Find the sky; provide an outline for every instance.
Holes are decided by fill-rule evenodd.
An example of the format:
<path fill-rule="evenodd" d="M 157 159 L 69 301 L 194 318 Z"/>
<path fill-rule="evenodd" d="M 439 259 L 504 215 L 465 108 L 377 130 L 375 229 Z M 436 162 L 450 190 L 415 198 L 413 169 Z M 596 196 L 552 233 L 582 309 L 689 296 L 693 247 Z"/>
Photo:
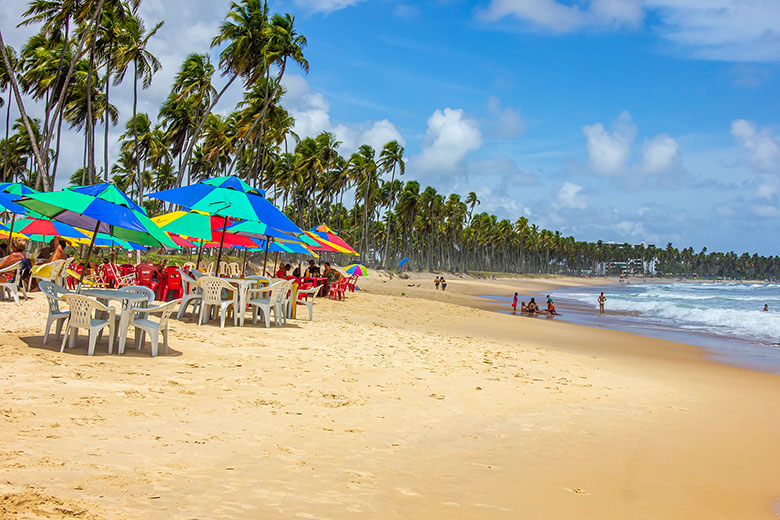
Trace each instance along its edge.
<path fill-rule="evenodd" d="M 476 192 L 481 202 L 477 208 L 514 221 L 519 216 L 579 240 L 648 243 L 712 250 L 779 254 L 780 207 L 780 1 L 771 0 L 429 0 L 400 2 L 388 0 L 269 0 L 271 11 L 293 13 L 298 31 L 306 36 L 310 73 L 288 67 L 284 105 L 296 119 L 295 132 L 302 137 L 332 130 L 341 142 L 341 154 L 348 155 L 365 142 L 379 150 L 388 140 L 397 139 L 406 148 L 407 166 L 403 180 L 416 180 L 445 194 Z M 230 3 L 222 0 L 143 0 L 141 10 L 148 26 L 165 21 L 150 47 L 164 65 L 149 89 L 142 92 L 138 110 L 156 114 L 184 57 L 191 52 L 206 52 Z M 19 0 L 0 1 L 0 22 L 6 42 L 18 47 L 32 31 L 14 27 L 27 2 Z M 75 145 L 67 148 L 60 184 L 82 163 L 79 135 L 69 134 Z M 132 112 L 130 81 L 112 94 L 123 124 Z M 241 93 L 233 86 L 216 110 L 230 112 Z M 111 153 L 116 154 L 121 127 L 111 129 Z M 210 51 L 216 64 L 219 49 Z"/>

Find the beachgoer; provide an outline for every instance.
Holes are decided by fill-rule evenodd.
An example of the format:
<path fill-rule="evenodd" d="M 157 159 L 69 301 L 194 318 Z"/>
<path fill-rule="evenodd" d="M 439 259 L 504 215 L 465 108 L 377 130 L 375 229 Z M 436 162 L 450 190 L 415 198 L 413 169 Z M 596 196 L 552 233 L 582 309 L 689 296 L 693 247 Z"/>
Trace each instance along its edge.
<path fill-rule="evenodd" d="M 301 276 L 300 265 L 293 270 L 292 276 L 296 278 L 300 278 Z"/>
<path fill-rule="evenodd" d="M 279 264 L 278 269 L 275 274 L 276 279 L 277 278 L 286 278 L 286 272 L 285 265 L 283 262 Z"/>
<path fill-rule="evenodd" d="M 439 289 L 440 281 L 439 276 L 436 276 L 436 277 L 434 281 L 435 289 L 437 290 Z"/>
<path fill-rule="evenodd" d="M 444 291 L 445 291 L 447 286 L 447 283 L 443 277 L 440 278 L 441 290 Z"/>
<path fill-rule="evenodd" d="M 332 269 L 329 263 L 325 261 L 322 275 L 327 279 L 329 285 L 343 278 L 343 275 L 338 271 Z"/>
<path fill-rule="evenodd" d="M 526 303 L 524 301 L 522 302 L 521 303 L 521 313 L 526 313 L 528 312 L 528 308 Z"/>
<path fill-rule="evenodd" d="M 599 312 L 601 314 L 605 314 L 605 312 L 604 305 L 607 299 L 603 292 L 602 291 L 599 297 L 598 296 Z"/>
<path fill-rule="evenodd" d="M 536 303 L 534 298 L 531 298 L 527 306 L 527 307 L 526 311 L 530 314 L 532 315 L 540 311 L 537 304 Z"/>
<path fill-rule="evenodd" d="M 551 315 L 556 315 L 557 313 L 552 299 L 550 295 L 547 295 L 547 313 Z"/>
<path fill-rule="evenodd" d="M 11 253 L 4 257 L 0 263 L 0 270 L 7 268 L 26 258 L 24 252 L 27 246 L 27 241 L 20 237 L 12 237 L 10 245 L 11 249 Z M 16 273 L 4 273 L 6 280 L 8 281 L 12 280 Z"/>
<path fill-rule="evenodd" d="M 320 277 L 320 269 L 315 263 L 315 259 L 309 259 L 308 266 L 305 272 L 305 277 Z"/>
<path fill-rule="evenodd" d="M 48 262 L 59 260 L 63 260 L 67 258 L 67 254 L 64 248 L 66 244 L 62 238 L 57 236 L 52 239 L 50 243 L 50 255 L 48 259 Z"/>
<path fill-rule="evenodd" d="M 764 308 L 763 309 L 764 312 L 768 312 L 769 308 L 768 310 L 768 304 L 765 304 Z"/>
<path fill-rule="evenodd" d="M 514 294 L 512 306 L 513 310 L 513 315 L 516 311 L 516 309 L 518 301 L 518 292 L 514 293 Z"/>

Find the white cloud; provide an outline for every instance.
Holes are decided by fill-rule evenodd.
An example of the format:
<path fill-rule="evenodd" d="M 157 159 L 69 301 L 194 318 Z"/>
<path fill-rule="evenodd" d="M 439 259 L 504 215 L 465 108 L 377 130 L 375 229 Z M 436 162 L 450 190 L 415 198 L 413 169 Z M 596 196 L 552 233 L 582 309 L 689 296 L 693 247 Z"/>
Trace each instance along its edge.
<path fill-rule="evenodd" d="M 459 166 L 468 152 L 481 148 L 482 142 L 481 131 L 476 121 L 468 118 L 462 109 L 445 108 L 441 110 L 437 109 L 428 119 L 428 127 L 422 143 L 422 152 L 413 160 L 417 169 L 429 172 L 451 172 Z"/>
<path fill-rule="evenodd" d="M 327 13 L 342 9 L 357 4 L 363 0 L 295 0 L 295 5 L 300 8 L 315 12 L 322 12 Z"/>
<path fill-rule="evenodd" d="M 587 139 L 587 143 L 590 166 L 595 173 L 606 175 L 616 175 L 624 172 L 630 158 L 632 145 L 636 137 L 637 129 L 633 122 L 629 113 L 624 110 L 614 124 L 614 130 L 609 133 L 601 123 L 584 126 L 582 130 Z"/>
<path fill-rule="evenodd" d="M 485 11 L 481 12 L 481 18 L 490 21 L 494 21 L 510 16 L 518 18 L 535 26 L 557 32 L 567 32 L 593 25 L 604 26 L 637 25 L 642 19 L 644 15 L 639 0 L 591 0 L 586 6 L 564 4 L 555 0 L 493 0 Z"/>
<path fill-rule="evenodd" d="M 582 0 L 574 2 L 559 0 L 492 0 L 487 8 L 478 14 L 485 20 L 493 22 L 510 16 L 534 27 L 559 33 L 581 30 L 589 28 L 610 29 L 625 27 L 638 27 L 648 13 L 660 21 L 653 26 L 660 36 L 698 58 L 733 61 L 780 61 L 780 11 L 776 0 Z"/>
<path fill-rule="evenodd" d="M 341 123 L 333 125 L 330 116 L 330 104 L 322 93 L 312 90 L 303 76 L 293 74 L 286 76 L 283 81 L 286 89 L 284 97 L 284 105 L 295 120 L 293 131 L 301 138 L 314 136 L 323 131 L 332 131 L 342 143 L 341 152 L 346 155 L 354 151 L 363 144 L 370 144 L 378 153 L 388 141 L 395 140 L 405 146 L 405 139 L 395 125 L 387 119 L 351 124 Z"/>
<path fill-rule="evenodd" d="M 755 123 L 741 119 L 737 119 L 732 122 L 731 129 L 731 133 L 737 142 L 742 152 L 746 154 L 751 164 L 755 169 L 763 171 L 773 170 L 780 165 L 780 144 L 769 128 L 764 128 L 759 131 Z"/>
<path fill-rule="evenodd" d="M 490 119 L 486 126 L 488 137 L 508 139 L 516 138 L 522 135 L 525 131 L 525 122 L 519 110 L 511 107 L 502 107 L 499 99 L 494 96 L 488 97 L 488 107 Z"/>
<path fill-rule="evenodd" d="M 676 140 L 665 134 L 660 134 L 652 139 L 645 141 L 643 145 L 643 168 L 646 173 L 653 174 L 668 170 L 678 158 L 678 152 L 679 146 Z"/>
<path fill-rule="evenodd" d="M 567 181 L 563 183 L 558 193 L 556 201 L 556 205 L 561 208 L 580 209 L 585 209 L 587 205 L 587 201 L 586 196 L 582 194 L 583 187 L 581 186 Z"/>

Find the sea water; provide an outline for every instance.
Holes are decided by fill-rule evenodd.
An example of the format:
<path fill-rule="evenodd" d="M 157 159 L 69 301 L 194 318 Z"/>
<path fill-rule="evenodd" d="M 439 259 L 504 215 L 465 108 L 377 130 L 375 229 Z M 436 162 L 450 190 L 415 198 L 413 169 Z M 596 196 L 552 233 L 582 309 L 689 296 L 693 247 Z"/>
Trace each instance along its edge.
<path fill-rule="evenodd" d="M 580 287 L 556 291 L 552 296 L 559 307 L 575 304 L 564 313 L 566 321 L 631 331 L 643 334 L 706 347 L 718 357 L 734 364 L 780 373 L 780 284 L 772 283 L 680 283 L 623 284 L 606 287 Z M 606 316 L 599 316 L 597 298 L 602 289 L 607 297 Z M 763 311 L 764 305 L 768 305 L 769 311 Z"/>

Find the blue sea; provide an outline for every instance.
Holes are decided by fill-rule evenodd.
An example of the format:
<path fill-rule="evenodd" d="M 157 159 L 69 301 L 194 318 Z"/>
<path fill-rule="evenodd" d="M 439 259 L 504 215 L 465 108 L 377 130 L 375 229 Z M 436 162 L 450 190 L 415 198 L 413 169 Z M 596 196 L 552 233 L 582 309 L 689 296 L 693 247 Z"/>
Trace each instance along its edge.
<path fill-rule="evenodd" d="M 683 283 L 625 284 L 605 287 L 580 287 L 559 290 L 550 294 L 562 315 L 559 319 L 585 325 L 616 329 L 704 347 L 717 359 L 731 364 L 780 374 L 780 284 L 774 283 Z M 605 317 L 598 314 L 597 297 L 602 290 L 607 298 Z M 764 304 L 769 306 L 769 312 L 763 312 Z M 545 297 L 536 298 L 543 305 Z"/>

